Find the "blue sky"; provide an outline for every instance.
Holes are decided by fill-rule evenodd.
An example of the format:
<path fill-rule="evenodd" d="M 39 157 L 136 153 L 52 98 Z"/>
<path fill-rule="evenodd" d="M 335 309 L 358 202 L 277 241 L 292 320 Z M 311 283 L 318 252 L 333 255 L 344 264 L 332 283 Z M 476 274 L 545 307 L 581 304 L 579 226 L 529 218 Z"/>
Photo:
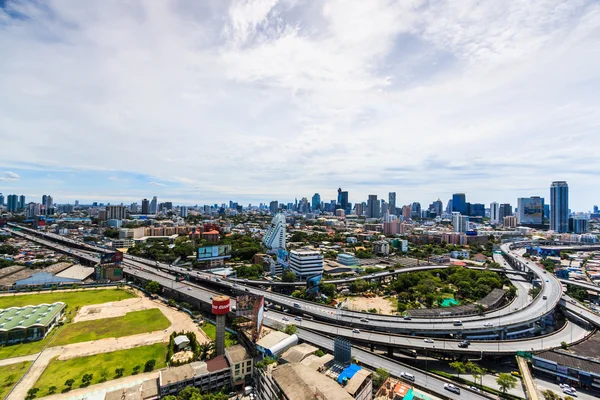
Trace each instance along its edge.
<path fill-rule="evenodd" d="M 370 192 L 386 198 L 389 191 L 397 191 L 398 203 L 446 201 L 453 192 L 465 192 L 471 202 L 516 202 L 517 197 L 539 195 L 547 198 L 552 180 L 569 181 L 572 209 L 586 211 L 599 202 L 600 60 L 600 5 L 597 1 L 565 0 L 482 2 L 477 0 L 447 1 L 354 1 L 299 2 L 295 0 L 198 1 L 176 0 L 162 2 L 105 0 L 101 2 L 4 0 L 0 2 L 0 152 L 0 193 L 23 193 L 34 198 L 50 192 L 58 202 L 79 201 L 131 202 L 156 195 L 162 200 L 188 204 L 221 202 L 233 199 L 244 203 L 309 197 L 318 191 L 324 200 L 334 199 L 337 186 L 349 191 L 351 202 L 364 201 Z"/>

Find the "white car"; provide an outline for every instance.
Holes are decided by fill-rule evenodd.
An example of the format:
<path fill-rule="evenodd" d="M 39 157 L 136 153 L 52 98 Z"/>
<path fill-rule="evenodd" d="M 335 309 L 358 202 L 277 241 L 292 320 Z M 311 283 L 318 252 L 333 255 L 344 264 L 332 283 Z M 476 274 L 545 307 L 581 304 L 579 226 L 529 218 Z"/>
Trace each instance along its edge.
<path fill-rule="evenodd" d="M 564 390 L 563 388 L 563 393 L 573 397 L 577 397 L 577 393 L 570 388 L 565 388 Z"/>
<path fill-rule="evenodd" d="M 290 320 L 286 317 L 282 317 L 282 320 L 284 321 L 288 321 Z"/>
<path fill-rule="evenodd" d="M 452 392 L 456 394 L 460 394 L 460 388 L 452 384 L 446 383 L 444 385 L 444 389 Z"/>
<path fill-rule="evenodd" d="M 360 334 L 360 330 L 355 328 L 355 329 L 352 330 L 353 334 L 354 333 Z"/>
<path fill-rule="evenodd" d="M 484 325 L 484 327 L 493 327 L 493 323 L 491 322 L 486 322 Z"/>
<path fill-rule="evenodd" d="M 424 341 L 425 343 L 429 343 L 431 344 L 435 342 L 433 340 L 429 338 L 425 338 Z"/>

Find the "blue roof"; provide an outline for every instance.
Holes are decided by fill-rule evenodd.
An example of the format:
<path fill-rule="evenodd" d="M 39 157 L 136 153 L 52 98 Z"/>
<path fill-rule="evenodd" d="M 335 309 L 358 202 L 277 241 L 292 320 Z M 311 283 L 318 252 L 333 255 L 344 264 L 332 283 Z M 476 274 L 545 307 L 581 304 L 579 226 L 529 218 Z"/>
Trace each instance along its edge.
<path fill-rule="evenodd" d="M 80 279 L 69 278 L 57 277 L 53 273 L 47 272 L 38 272 L 33 274 L 28 278 L 23 279 L 16 281 L 16 286 L 25 285 L 38 285 L 58 283 L 75 282 L 81 282 Z"/>
<path fill-rule="evenodd" d="M 350 380 L 361 368 L 361 367 L 355 364 L 351 364 L 351 365 L 344 369 L 340 374 L 337 379 L 339 384 L 343 384 L 345 379 Z"/>

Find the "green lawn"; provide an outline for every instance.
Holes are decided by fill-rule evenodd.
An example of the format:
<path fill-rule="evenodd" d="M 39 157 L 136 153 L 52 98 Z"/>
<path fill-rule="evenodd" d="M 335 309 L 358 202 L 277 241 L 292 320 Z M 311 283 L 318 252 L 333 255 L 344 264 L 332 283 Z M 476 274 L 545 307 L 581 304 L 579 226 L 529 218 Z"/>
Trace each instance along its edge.
<path fill-rule="evenodd" d="M 53 303 L 57 301 L 64 301 L 67 305 L 66 314 L 69 319 L 73 317 L 79 308 L 86 305 L 106 303 L 112 301 L 117 301 L 135 297 L 135 295 L 128 291 L 119 289 L 106 289 L 102 290 L 89 290 L 85 291 L 81 290 L 65 292 L 47 292 L 36 294 L 28 294 L 9 296 L 0 296 L 0 309 L 16 306 L 35 305 L 45 303 Z M 4 347 L 0 345 L 0 359 L 4 359 L 37 353 L 43 349 L 53 337 L 62 335 L 62 330 L 69 326 L 68 323 L 66 326 L 53 329 L 47 337 L 41 341 L 12 345 Z"/>
<path fill-rule="evenodd" d="M 27 361 L 23 362 L 0 367 L 0 400 L 3 400 L 13 387 L 23 375 L 31 363 Z"/>
<path fill-rule="evenodd" d="M 47 396 L 50 386 L 56 386 L 58 394 L 66 389 L 65 382 L 69 379 L 74 379 L 73 389 L 80 388 L 82 384 L 81 379 L 84 374 L 93 374 L 92 385 L 104 380 L 116 379 L 115 372 L 116 368 L 124 368 L 124 376 L 133 375 L 134 366 L 140 365 L 140 373 L 143 372 L 145 362 L 153 358 L 156 362 L 155 369 L 166 367 L 165 361 L 167 349 L 166 344 L 161 343 L 148 346 L 143 346 L 130 349 L 84 357 L 75 358 L 63 361 L 55 359 L 51 361 L 34 387 L 39 388 L 38 397 Z"/>
<path fill-rule="evenodd" d="M 96 340 L 104 338 L 128 336 L 143 333 L 166 329 L 170 326 L 170 322 L 159 309 L 148 309 L 128 313 L 124 316 L 72 323 L 64 327 L 56 338 L 52 343 L 52 346 L 66 345 L 66 344 Z"/>
<path fill-rule="evenodd" d="M 208 322 L 205 322 L 201 327 L 201 328 L 212 341 L 215 341 L 216 337 L 216 326 Z M 237 344 L 237 340 L 235 336 L 228 332 L 226 332 L 225 335 L 225 347 L 228 347 Z"/>

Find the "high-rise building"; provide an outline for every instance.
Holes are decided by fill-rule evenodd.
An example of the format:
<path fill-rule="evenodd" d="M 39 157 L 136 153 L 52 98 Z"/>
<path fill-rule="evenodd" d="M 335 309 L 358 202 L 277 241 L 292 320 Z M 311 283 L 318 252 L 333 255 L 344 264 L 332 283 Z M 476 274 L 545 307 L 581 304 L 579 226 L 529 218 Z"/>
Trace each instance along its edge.
<path fill-rule="evenodd" d="M 180 215 L 182 218 L 186 218 L 188 215 L 188 210 L 187 206 L 181 206 L 180 209 Z"/>
<path fill-rule="evenodd" d="M 355 212 L 357 216 L 362 216 L 364 212 L 363 206 L 362 203 L 356 203 L 355 208 Z"/>
<path fill-rule="evenodd" d="M 19 208 L 19 202 L 17 194 L 7 195 L 7 211 L 10 212 L 16 212 Z"/>
<path fill-rule="evenodd" d="M 452 215 L 452 223 L 454 231 L 455 232 L 459 233 L 463 233 L 467 232 L 469 225 L 469 217 L 467 216 L 462 215 L 458 212 L 453 212 Z"/>
<path fill-rule="evenodd" d="M 411 213 L 410 218 L 414 220 L 422 218 L 421 217 L 421 206 L 419 202 L 413 202 L 411 208 Z"/>
<path fill-rule="evenodd" d="M 1 192 L 0 194 L 0 207 L 3 206 L 4 206 L 4 196 Z"/>
<path fill-rule="evenodd" d="M 126 206 L 116 205 L 113 206 L 109 205 L 110 206 L 106 206 L 106 220 L 112 220 L 110 219 L 121 220 L 126 219 Z"/>
<path fill-rule="evenodd" d="M 555 181 L 551 183 L 550 194 L 550 229 L 559 233 L 563 233 L 568 231 L 568 215 L 569 217 L 568 198 L 569 195 L 567 182 L 563 181 Z"/>
<path fill-rule="evenodd" d="M 53 206 L 53 199 L 51 195 L 43 195 L 42 197 L 42 201 L 41 205 L 47 209 Z"/>
<path fill-rule="evenodd" d="M 377 195 L 369 195 L 368 197 L 367 210 L 367 218 L 380 218 L 380 204 L 377 198 Z"/>
<path fill-rule="evenodd" d="M 544 199 L 538 196 L 534 196 L 527 198 L 518 198 L 517 213 L 517 220 L 518 224 L 527 226 L 538 227 L 542 227 L 544 215 Z"/>
<path fill-rule="evenodd" d="M 278 201 L 271 201 L 270 204 L 269 209 L 271 214 L 274 215 L 278 212 L 279 205 Z"/>
<path fill-rule="evenodd" d="M 152 200 L 149 205 L 149 214 L 156 214 L 158 210 L 157 196 L 154 196 Z"/>
<path fill-rule="evenodd" d="M 504 221 L 504 217 L 508 216 L 512 216 L 512 207 L 511 205 L 507 203 L 502 203 L 504 204 L 500 204 L 499 209 L 499 219 L 500 221 Z"/>
<path fill-rule="evenodd" d="M 388 206 L 388 210 L 391 215 L 396 215 L 396 192 L 389 192 Z"/>
<path fill-rule="evenodd" d="M 351 206 L 348 200 L 348 191 L 344 191 L 343 192 L 341 188 L 338 188 L 338 193 L 337 204 L 336 208 L 340 208 L 344 210 L 346 214 L 350 214 L 351 208 Z"/>
<path fill-rule="evenodd" d="M 277 213 L 272 219 L 270 226 L 268 227 L 262 240 L 263 244 L 269 249 L 273 250 L 284 249 L 286 248 L 286 221 L 285 214 L 281 213 Z"/>
<path fill-rule="evenodd" d="M 33 218 L 41 214 L 41 208 L 40 204 L 31 202 L 32 203 L 29 203 L 27 208 L 26 213 L 27 218 Z"/>
<path fill-rule="evenodd" d="M 41 204 L 45 206 L 47 202 L 47 195 L 42 195 L 42 197 Z"/>
<path fill-rule="evenodd" d="M 504 228 L 516 228 L 517 226 L 517 218 L 514 216 L 511 215 L 503 217 L 503 224 Z"/>
<path fill-rule="evenodd" d="M 469 209 L 469 216 L 478 217 L 485 217 L 485 205 L 480 203 L 471 203 Z"/>
<path fill-rule="evenodd" d="M 321 198 L 319 193 L 315 193 L 312 197 L 312 201 L 311 202 L 313 211 L 320 210 L 321 208 Z"/>
<path fill-rule="evenodd" d="M 593 209 L 594 214 L 598 214 L 599 212 L 599 208 L 596 204 L 595 206 L 594 204 Z"/>
<path fill-rule="evenodd" d="M 23 195 L 21 195 L 20 197 L 19 195 L 18 205 L 18 209 L 22 210 L 25 209 L 26 199 L 27 198 Z"/>
<path fill-rule="evenodd" d="M 411 218 L 412 213 L 412 209 L 411 205 L 404 205 L 402 208 L 402 216 L 405 221 L 406 221 Z"/>
<path fill-rule="evenodd" d="M 148 199 L 143 199 L 142 202 L 141 209 L 141 213 L 145 215 L 149 214 L 149 203 Z"/>
<path fill-rule="evenodd" d="M 443 205 L 442 201 L 438 198 L 439 199 L 432 203 L 432 207 L 429 208 L 434 212 L 435 212 L 436 216 L 441 217 L 441 216 L 443 213 Z"/>
<path fill-rule="evenodd" d="M 322 274 L 323 268 L 323 256 L 319 251 L 305 250 L 292 250 L 289 254 L 289 266 L 291 271 L 295 273 L 298 280 L 306 280 L 309 278 Z"/>
<path fill-rule="evenodd" d="M 300 205 L 302 215 L 303 214 L 307 214 L 309 211 L 309 203 L 307 198 L 305 197 L 304 196 L 301 200 Z"/>
<path fill-rule="evenodd" d="M 575 216 L 570 218 L 569 219 L 569 226 L 568 231 L 577 234 L 587 233 L 588 231 L 588 220 L 586 217 L 580 216 Z"/>
<path fill-rule="evenodd" d="M 498 224 L 500 221 L 500 211 L 499 204 L 496 202 L 492 202 L 490 205 L 490 223 L 493 224 Z"/>
<path fill-rule="evenodd" d="M 452 212 L 458 212 L 462 215 L 467 215 L 467 211 L 466 195 L 463 193 L 457 193 L 452 195 Z"/>
<path fill-rule="evenodd" d="M 453 207 L 452 199 L 449 199 L 447 203 L 446 210 L 445 209 L 446 214 L 451 215 Z"/>

